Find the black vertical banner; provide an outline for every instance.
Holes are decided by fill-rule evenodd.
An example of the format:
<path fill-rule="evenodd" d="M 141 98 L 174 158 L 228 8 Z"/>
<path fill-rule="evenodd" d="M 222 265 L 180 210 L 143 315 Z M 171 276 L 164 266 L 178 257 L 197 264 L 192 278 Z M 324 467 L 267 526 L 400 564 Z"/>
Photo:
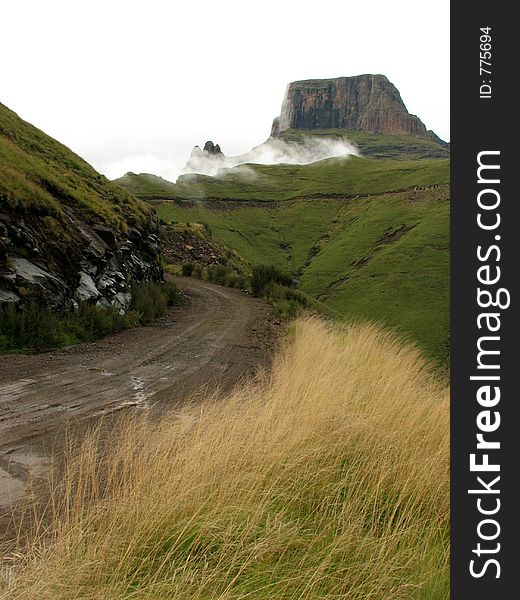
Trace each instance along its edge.
<path fill-rule="evenodd" d="M 520 400 L 517 381 L 520 377 L 518 298 L 520 224 L 517 218 L 520 195 L 512 186 L 520 170 L 517 142 L 518 128 L 515 108 L 518 104 L 516 66 L 519 34 L 510 3 L 477 1 L 470 4 L 452 3 L 451 28 L 451 179 L 452 183 L 451 252 L 452 314 L 451 483 L 452 489 L 451 600 L 510 599 L 520 577 L 519 550 L 520 535 L 517 511 L 519 501 L 516 489 L 520 481 Z"/>

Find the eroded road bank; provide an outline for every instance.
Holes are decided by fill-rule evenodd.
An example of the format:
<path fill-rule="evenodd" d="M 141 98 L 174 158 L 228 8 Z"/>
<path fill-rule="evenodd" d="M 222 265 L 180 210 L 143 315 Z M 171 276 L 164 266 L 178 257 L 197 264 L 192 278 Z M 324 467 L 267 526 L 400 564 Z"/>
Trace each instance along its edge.
<path fill-rule="evenodd" d="M 42 440 L 48 440 L 67 423 L 75 424 L 131 407 L 146 409 L 152 407 L 166 407 L 181 402 L 202 389 L 220 388 L 229 389 L 243 377 L 254 373 L 259 367 L 268 366 L 280 331 L 280 324 L 266 304 L 241 292 L 197 280 L 179 278 L 175 280 L 186 296 L 186 303 L 169 311 L 167 316 L 150 326 L 128 330 L 93 343 L 33 356 L 0 355 L 0 511 L 7 508 L 23 494 L 26 481 L 44 471 L 47 458 Z"/>

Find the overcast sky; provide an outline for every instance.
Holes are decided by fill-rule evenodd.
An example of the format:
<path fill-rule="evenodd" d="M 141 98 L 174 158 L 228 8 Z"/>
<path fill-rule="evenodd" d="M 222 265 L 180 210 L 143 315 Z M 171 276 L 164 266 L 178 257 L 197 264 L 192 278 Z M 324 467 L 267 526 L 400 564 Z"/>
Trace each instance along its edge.
<path fill-rule="evenodd" d="M 417 114 L 430 129 L 449 141 L 449 0 L 422 3 L 415 0 L 286 0 L 251 2 L 246 0 L 194 1 L 156 0 L 4 0 L 0 2 L 0 102 L 74 150 L 111 179 L 128 172 L 152 172 L 173 180 L 188 158 L 193 146 L 212 139 L 229 155 L 243 153 L 267 139 L 273 117 L 278 115 L 287 83 L 294 80 L 383 73 L 397 86 L 410 113 Z"/>

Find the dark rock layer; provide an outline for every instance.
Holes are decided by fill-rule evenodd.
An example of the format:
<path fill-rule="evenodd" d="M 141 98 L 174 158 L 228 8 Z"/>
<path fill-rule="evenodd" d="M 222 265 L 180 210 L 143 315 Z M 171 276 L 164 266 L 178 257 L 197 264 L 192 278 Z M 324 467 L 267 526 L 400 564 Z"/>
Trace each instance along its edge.
<path fill-rule="evenodd" d="M 216 156 L 224 156 L 223 152 L 222 152 L 220 147 L 219 144 L 215 144 L 211 141 L 207 141 L 204 146 L 203 151 L 204 152 L 206 152 L 211 155 Z"/>
<path fill-rule="evenodd" d="M 147 281 L 162 282 L 163 272 L 159 262 L 160 245 L 157 224 L 148 224 L 144 227 L 129 227 L 125 233 L 100 223 L 89 223 L 79 211 L 66 209 L 66 223 L 61 224 L 59 237 L 38 215 L 20 215 L 13 212 L 0 212 L 0 247 L 2 251 L 0 258 L 0 302 L 15 302 L 22 305 L 32 300 L 55 309 L 61 309 L 73 306 L 80 301 L 94 302 L 102 306 L 115 306 L 122 310 L 126 309 L 130 301 L 129 290 L 132 283 Z"/>

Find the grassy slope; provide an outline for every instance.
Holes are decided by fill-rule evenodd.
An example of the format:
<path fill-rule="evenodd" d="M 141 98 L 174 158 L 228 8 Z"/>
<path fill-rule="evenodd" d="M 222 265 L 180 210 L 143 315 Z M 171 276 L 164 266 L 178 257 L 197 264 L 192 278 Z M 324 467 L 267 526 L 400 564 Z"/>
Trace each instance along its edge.
<path fill-rule="evenodd" d="M 166 197 L 182 199 L 225 199 L 255 201 L 279 201 L 312 196 L 332 196 L 349 197 L 376 194 L 383 192 L 403 190 L 413 186 L 428 186 L 449 181 L 449 160 L 429 160 L 385 161 L 352 157 L 347 159 L 342 158 L 328 159 L 308 165 L 248 165 L 250 176 L 244 176 L 240 170 L 230 169 L 220 178 L 198 175 L 182 176 L 176 185 L 147 175 L 127 175 L 115 182 L 123 185 L 131 192 L 143 197 Z"/>
<path fill-rule="evenodd" d="M 124 230 L 130 222 L 142 222 L 149 218 L 150 211 L 148 206 L 98 173 L 87 163 L 67 148 L 38 129 L 21 119 L 12 111 L 0 104 L 0 207 L 4 210 L 53 218 L 58 233 L 64 207 L 79 208 L 86 217 Z"/>
<path fill-rule="evenodd" d="M 340 213 L 328 239 L 321 243 L 319 252 L 313 262 L 304 270 L 301 282 L 302 289 L 341 313 L 353 317 L 381 320 L 402 331 L 411 333 L 432 358 L 445 364 L 449 351 L 449 198 L 447 188 L 415 194 L 387 194 L 381 197 L 358 200 L 345 206 Z"/>
<path fill-rule="evenodd" d="M 256 383 L 245 383 L 226 398 L 184 409 L 159 421 L 141 413 L 128 420 L 118 435 L 88 437 L 79 451 L 65 451 L 65 474 L 54 479 L 48 519 L 39 522 L 26 560 L 10 563 L 0 593 L 5 600 L 129 600 L 196 600 L 252 598 L 261 599 L 439 600 L 449 595 L 449 391 L 425 375 L 426 366 L 414 352 L 367 325 L 344 331 L 310 320 L 297 322 L 289 345 L 275 362 L 272 373 Z"/>
<path fill-rule="evenodd" d="M 364 156 L 373 158 L 410 160 L 414 159 L 449 158 L 449 150 L 446 146 L 442 146 L 432 140 L 423 137 L 412 135 L 400 135 L 376 134 L 359 131 L 350 131 L 346 133 L 341 129 L 326 129 L 309 131 L 297 130 L 286 130 L 279 135 L 283 140 L 294 142 L 300 142 L 307 136 L 337 139 L 346 139 L 356 145 Z"/>
<path fill-rule="evenodd" d="M 176 189 L 175 184 L 161 177 L 148 173 L 137 174 L 129 172 L 120 178 L 113 181 L 131 193 L 141 197 L 147 197 L 151 195 L 167 196 L 173 194 Z"/>

